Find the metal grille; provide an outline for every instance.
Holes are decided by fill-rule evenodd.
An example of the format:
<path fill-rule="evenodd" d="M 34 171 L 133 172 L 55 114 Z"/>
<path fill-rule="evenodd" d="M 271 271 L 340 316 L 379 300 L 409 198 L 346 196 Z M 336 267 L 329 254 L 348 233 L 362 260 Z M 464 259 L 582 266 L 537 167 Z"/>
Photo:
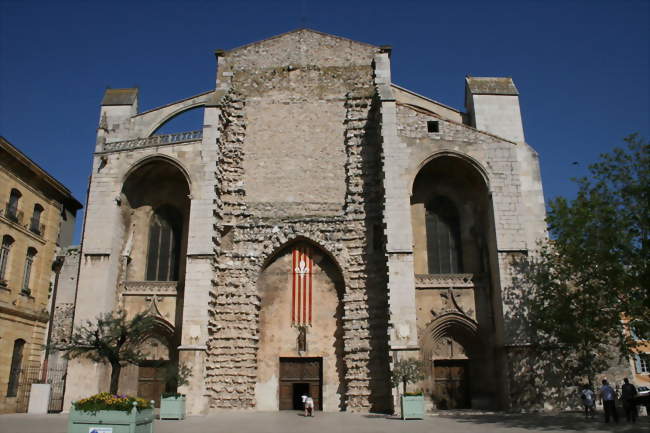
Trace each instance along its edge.
<path fill-rule="evenodd" d="M 22 413 L 27 412 L 31 389 L 31 385 L 39 381 L 40 369 L 38 366 L 29 366 L 31 367 L 21 368 L 19 375 L 19 381 L 17 390 L 16 411 L 18 413 Z"/>
<path fill-rule="evenodd" d="M 49 400 L 48 412 L 61 412 L 63 409 L 63 400 L 65 387 L 66 369 L 66 362 L 62 360 L 54 366 L 48 368 L 48 377 L 47 382 L 51 385 L 50 402 Z"/>
<path fill-rule="evenodd" d="M 63 399 L 65 386 L 66 366 L 65 361 L 48 368 L 48 377 L 46 383 L 51 384 L 48 412 L 61 412 L 63 408 Z M 16 413 L 25 413 L 28 409 L 32 383 L 41 383 L 41 369 L 37 366 L 30 366 L 20 370 L 16 398 Z"/>

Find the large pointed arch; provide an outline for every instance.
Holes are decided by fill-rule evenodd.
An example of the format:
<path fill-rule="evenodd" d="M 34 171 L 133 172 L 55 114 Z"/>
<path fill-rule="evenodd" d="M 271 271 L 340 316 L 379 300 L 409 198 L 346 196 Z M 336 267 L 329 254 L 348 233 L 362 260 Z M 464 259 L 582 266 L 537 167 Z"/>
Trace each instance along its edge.
<path fill-rule="evenodd" d="M 431 154 L 420 162 L 414 170 L 409 183 L 409 193 L 413 195 L 413 189 L 416 179 L 421 172 L 423 168 L 436 159 L 446 157 L 452 158 L 461 161 L 478 173 L 482 179 L 485 187 L 487 191 L 491 191 L 489 171 L 477 160 L 466 154 L 448 150 L 444 150 L 442 151 L 438 151 Z"/>
<path fill-rule="evenodd" d="M 257 369 L 256 404 L 260 410 L 296 409 L 300 407 L 299 392 L 311 392 L 317 408 L 325 410 L 344 410 L 347 402 L 347 387 L 344 334 L 344 303 L 345 281 L 340 265 L 332 253 L 319 242 L 304 236 L 297 235 L 289 239 L 285 238 L 261 260 L 256 285 L 259 304 L 258 365 Z"/>

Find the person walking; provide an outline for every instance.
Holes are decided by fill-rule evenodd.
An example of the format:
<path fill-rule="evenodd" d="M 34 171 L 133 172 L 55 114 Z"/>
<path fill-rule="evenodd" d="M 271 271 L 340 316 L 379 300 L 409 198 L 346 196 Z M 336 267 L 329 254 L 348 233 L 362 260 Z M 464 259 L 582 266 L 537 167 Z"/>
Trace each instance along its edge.
<path fill-rule="evenodd" d="M 584 389 L 580 392 L 580 396 L 585 412 L 585 418 L 593 418 L 595 415 L 595 395 L 591 388 L 590 384 L 585 384 Z"/>
<path fill-rule="evenodd" d="M 618 415 L 615 404 L 616 394 L 614 390 L 609 384 L 607 380 L 603 379 L 602 382 L 602 386 L 600 389 L 599 396 L 603 403 L 605 419 L 605 423 L 608 423 L 611 416 L 617 424 L 618 422 Z"/>
<path fill-rule="evenodd" d="M 309 393 L 308 392 L 305 396 L 304 403 L 304 408 L 305 412 L 304 415 L 305 417 L 309 416 L 314 417 L 314 403 L 313 399 Z"/>
<path fill-rule="evenodd" d="M 627 421 L 635 423 L 637 418 L 637 412 L 636 405 L 633 398 L 637 395 L 637 391 L 635 386 L 629 382 L 628 378 L 624 378 L 624 383 L 621 390 L 621 399 L 623 403 L 623 406 Z"/>

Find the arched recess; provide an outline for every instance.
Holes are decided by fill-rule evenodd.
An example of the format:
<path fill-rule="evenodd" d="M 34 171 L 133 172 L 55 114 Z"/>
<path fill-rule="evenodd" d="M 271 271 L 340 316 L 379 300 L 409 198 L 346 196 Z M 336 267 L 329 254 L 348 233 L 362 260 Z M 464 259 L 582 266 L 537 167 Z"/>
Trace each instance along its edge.
<path fill-rule="evenodd" d="M 256 394 L 256 405 L 259 410 L 301 409 L 300 394 L 310 391 L 318 408 L 328 411 L 345 410 L 346 388 L 343 337 L 343 308 L 344 280 L 339 266 L 330 253 L 308 239 L 299 238 L 286 243 L 270 255 L 260 273 L 256 284 L 260 298 L 258 362 Z M 298 376 L 292 376 L 293 372 L 300 372 Z"/>
<path fill-rule="evenodd" d="M 202 109 L 205 105 L 205 103 L 196 103 L 173 112 L 164 117 L 151 128 L 147 135 L 148 136 L 172 133 L 191 131 L 202 129 L 203 121 L 203 111 Z"/>
<path fill-rule="evenodd" d="M 139 161 L 127 173 L 122 190 L 122 214 L 126 234 L 121 255 L 129 260 L 123 276 L 123 280 L 139 281 L 152 280 L 147 275 L 147 260 L 154 245 L 151 241 L 151 224 L 162 210 L 167 214 L 177 215 L 174 219 L 180 233 L 178 249 L 178 267 L 176 280 L 180 282 L 184 281 L 185 256 L 187 248 L 187 238 L 190 207 L 190 185 L 184 171 L 172 159 L 156 156 Z"/>
<path fill-rule="evenodd" d="M 413 182 L 411 193 L 411 206 L 412 224 L 415 244 L 414 248 L 415 274 L 448 273 L 471 273 L 476 274 L 485 273 L 488 268 L 488 255 L 487 244 L 493 229 L 489 218 L 491 206 L 488 184 L 484 172 L 468 158 L 454 153 L 447 152 L 437 154 L 420 168 Z M 435 245 L 432 241 L 431 227 L 427 218 L 437 213 L 444 214 L 455 213 L 457 218 L 458 242 L 455 248 L 463 253 L 458 260 L 462 267 L 446 267 L 438 272 L 429 272 L 436 266 L 429 266 L 429 258 L 435 255 L 430 249 Z M 446 203 L 450 209 L 442 209 L 440 203 Z M 451 249 L 452 243 L 447 242 L 446 247 Z"/>
<path fill-rule="evenodd" d="M 426 386 L 435 403 L 442 407 L 492 406 L 495 400 L 490 394 L 494 392 L 496 319 L 493 307 L 492 270 L 496 268 L 496 248 L 492 206 L 487 175 L 479 163 L 467 156 L 452 152 L 441 152 L 435 154 L 421 165 L 412 185 L 411 198 L 411 218 L 414 242 L 414 270 L 417 286 L 416 295 L 417 319 L 422 347 L 421 354 L 429 368 Z M 462 385 L 453 389 L 453 383 Z M 450 387 L 445 396 L 444 387 Z M 430 323 L 433 316 L 436 320 Z"/>

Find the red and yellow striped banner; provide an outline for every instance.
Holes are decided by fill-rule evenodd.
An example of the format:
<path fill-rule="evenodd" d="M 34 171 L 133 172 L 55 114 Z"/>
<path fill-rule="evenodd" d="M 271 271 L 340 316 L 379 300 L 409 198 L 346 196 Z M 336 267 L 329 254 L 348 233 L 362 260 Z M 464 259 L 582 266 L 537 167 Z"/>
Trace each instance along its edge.
<path fill-rule="evenodd" d="M 313 260 L 311 257 L 311 251 L 309 247 L 296 247 L 293 251 L 292 272 L 293 276 L 292 293 L 292 310 L 291 315 L 292 321 L 292 325 L 311 325 L 312 321 L 312 278 Z"/>

